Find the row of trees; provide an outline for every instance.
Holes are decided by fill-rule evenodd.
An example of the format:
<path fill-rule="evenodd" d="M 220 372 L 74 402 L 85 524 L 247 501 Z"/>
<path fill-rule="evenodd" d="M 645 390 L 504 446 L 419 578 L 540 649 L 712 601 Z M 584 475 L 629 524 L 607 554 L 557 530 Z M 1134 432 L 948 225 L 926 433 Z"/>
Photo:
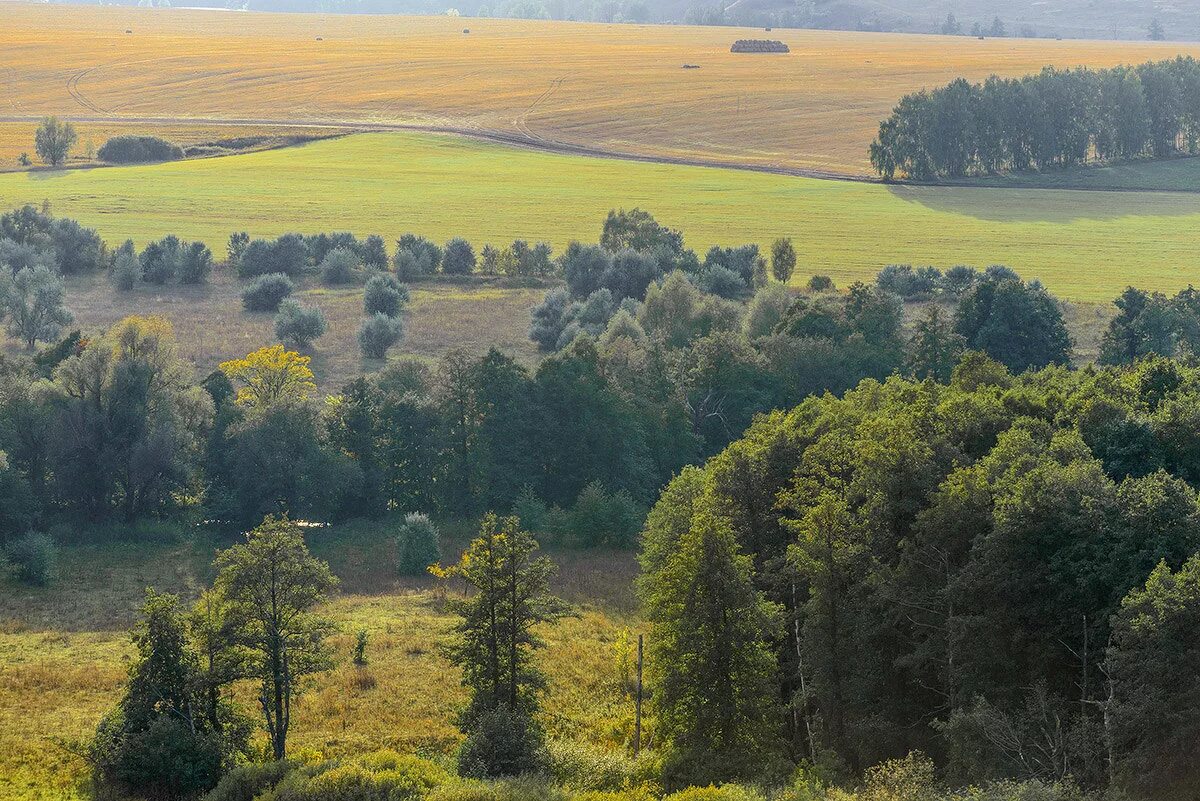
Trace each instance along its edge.
<path fill-rule="evenodd" d="M 812 397 L 790 412 L 772 412 L 702 469 L 683 470 L 650 513 L 644 535 L 641 592 L 654 627 L 650 659 L 668 787 L 762 776 L 772 758 L 811 760 L 829 772 L 856 775 L 863 767 L 917 750 L 930 754 L 949 784 L 980 784 L 1003 778 L 1076 783 L 1159 799 L 1193 798 L 1200 787 L 1194 744 L 1200 733 L 1200 686 L 1193 668 L 1200 655 L 1189 629 L 1200 616 L 1200 450 L 1196 446 L 1200 370 L 1155 356 L 1132 367 L 1072 372 L 1057 366 L 1015 377 L 998 363 L 975 352 L 961 359 L 948 385 L 905 380 L 867 381 L 843 398 Z"/>
<path fill-rule="evenodd" d="M 1200 63 L 1189 56 L 1172 60 L 1096 70 L 1084 68 L 1062 70 L 1048 67 L 1037 74 L 1014 80 L 994 76 L 977 85 L 960 78 L 943 87 L 905 95 L 882 125 L 869 151 L 872 165 L 887 181 L 898 176 L 921 180 L 1068 167 L 1088 163 L 1105 163 L 1144 157 L 1165 158 L 1182 153 L 1195 154 L 1200 146 Z"/>
<path fill-rule="evenodd" d="M 1069 343 L 1056 303 L 1039 287 L 999 272 L 965 293 L 952 319 L 935 307 L 908 335 L 899 298 L 876 288 L 855 284 L 846 294 L 793 295 L 779 283 L 762 288 L 746 307 L 701 292 L 682 270 L 649 286 L 644 300 L 621 310 L 593 334 L 582 335 L 531 371 L 496 351 L 479 358 L 452 351 L 432 368 L 416 359 L 402 358 L 343 387 L 329 402 L 317 402 L 309 358 L 276 345 L 224 364 L 197 387 L 176 351 L 169 324 L 160 319 L 129 318 L 90 342 L 75 335 L 31 358 L 6 359 L 0 370 L 0 442 L 17 486 L 33 501 L 23 524 L 10 523 L 9 537 L 67 514 L 95 520 L 174 516 L 202 504 L 207 518 L 245 523 L 282 511 L 320 520 L 377 514 L 388 508 L 454 513 L 513 508 L 526 486 L 547 504 L 568 507 L 590 483 L 646 506 L 678 469 L 716 453 L 749 426 L 755 414 L 793 405 L 812 393 L 846 391 L 865 377 L 885 378 L 896 371 L 945 379 L 964 348 L 984 350 L 1014 370 L 1067 362 Z M 371 317 L 393 320 L 401 307 L 399 287 L 380 276 L 364 300 Z M 285 316 L 278 319 L 284 336 L 295 337 Z"/>

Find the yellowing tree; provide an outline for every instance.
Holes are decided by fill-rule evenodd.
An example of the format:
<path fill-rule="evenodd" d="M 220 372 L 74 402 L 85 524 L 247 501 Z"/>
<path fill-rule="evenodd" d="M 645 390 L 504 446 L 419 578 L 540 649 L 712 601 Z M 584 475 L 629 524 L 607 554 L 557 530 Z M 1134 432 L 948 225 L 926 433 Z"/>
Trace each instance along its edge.
<path fill-rule="evenodd" d="M 286 351 L 281 344 L 261 348 L 242 359 L 228 361 L 219 365 L 219 369 L 238 386 L 236 401 L 240 404 L 256 409 L 264 409 L 282 400 L 305 400 L 316 387 L 313 373 L 309 366 L 311 359 L 294 351 Z"/>

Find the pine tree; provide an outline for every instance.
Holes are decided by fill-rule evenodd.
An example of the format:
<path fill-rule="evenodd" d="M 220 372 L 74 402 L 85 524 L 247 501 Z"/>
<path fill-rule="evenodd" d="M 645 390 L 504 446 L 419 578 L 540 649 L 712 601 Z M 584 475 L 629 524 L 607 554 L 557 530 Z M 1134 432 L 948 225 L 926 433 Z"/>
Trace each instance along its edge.
<path fill-rule="evenodd" d="M 776 620 L 776 609 L 753 588 L 751 560 L 741 552 L 727 520 L 703 508 L 703 503 L 672 551 L 664 552 L 660 542 L 644 565 L 654 571 L 642 577 L 642 595 L 654 627 L 650 640 L 650 667 L 659 738 L 664 754 L 663 779 L 668 788 L 711 784 L 759 776 L 777 751 L 781 721 L 774 678 L 777 660 L 766 642 Z M 649 524 L 676 527 L 668 520 L 654 520 Z"/>
<path fill-rule="evenodd" d="M 462 669 L 462 681 L 472 697 L 460 717 L 459 726 L 467 736 L 459 756 L 459 771 L 466 776 L 489 777 L 518 775 L 536 769 L 541 763 L 543 733 L 535 718 L 545 678 L 532 659 L 534 651 L 545 645 L 534 630 L 537 625 L 554 621 L 567 613 L 567 606 L 548 591 L 553 565 L 548 559 L 535 556 L 538 544 L 514 516 L 500 520 L 490 512 L 481 522 L 480 533 L 451 570 L 477 591 L 470 597 L 450 602 L 452 610 L 460 617 L 454 642 L 446 649 L 446 656 Z"/>

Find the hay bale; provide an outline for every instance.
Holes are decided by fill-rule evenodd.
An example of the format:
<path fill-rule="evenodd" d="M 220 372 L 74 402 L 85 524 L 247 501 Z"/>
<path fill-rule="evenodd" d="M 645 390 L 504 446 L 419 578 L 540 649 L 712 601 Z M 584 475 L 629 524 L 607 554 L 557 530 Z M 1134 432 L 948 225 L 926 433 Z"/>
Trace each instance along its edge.
<path fill-rule="evenodd" d="M 747 39 L 742 39 L 735 42 L 731 48 L 731 52 L 736 53 L 790 53 L 790 48 L 784 43 L 777 40 Z"/>

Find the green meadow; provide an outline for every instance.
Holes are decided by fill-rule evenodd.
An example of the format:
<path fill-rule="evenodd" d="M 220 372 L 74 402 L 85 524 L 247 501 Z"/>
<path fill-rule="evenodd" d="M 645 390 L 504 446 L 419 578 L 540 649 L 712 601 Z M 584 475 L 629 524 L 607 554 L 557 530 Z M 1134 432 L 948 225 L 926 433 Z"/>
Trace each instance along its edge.
<path fill-rule="evenodd" d="M 912 187 L 800 178 L 755 172 L 553 154 L 434 134 L 379 133 L 316 142 L 301 147 L 159 165 L 0 174 L 0 207 L 49 201 L 54 212 L 96 227 L 109 242 L 131 238 L 140 244 L 169 233 L 205 241 L 220 254 L 230 231 L 246 230 L 253 236 L 336 230 L 383 234 L 390 239 L 409 231 L 442 240 L 461 234 L 478 246 L 520 238 L 547 241 L 560 250 L 570 239 L 597 240 L 604 215 L 612 208 L 640 206 L 684 233 L 687 245 L 702 253 L 713 244 L 768 243 L 777 236 L 792 236 L 800 256 L 798 282 L 817 272 L 830 275 L 840 284 L 869 277 L 886 263 L 1009 265 L 1028 278 L 1039 278 L 1060 297 L 1105 302 L 1130 283 L 1149 289 L 1175 290 L 1198 278 L 1200 195 L 1191 192 L 1095 191 L 993 187 Z"/>

